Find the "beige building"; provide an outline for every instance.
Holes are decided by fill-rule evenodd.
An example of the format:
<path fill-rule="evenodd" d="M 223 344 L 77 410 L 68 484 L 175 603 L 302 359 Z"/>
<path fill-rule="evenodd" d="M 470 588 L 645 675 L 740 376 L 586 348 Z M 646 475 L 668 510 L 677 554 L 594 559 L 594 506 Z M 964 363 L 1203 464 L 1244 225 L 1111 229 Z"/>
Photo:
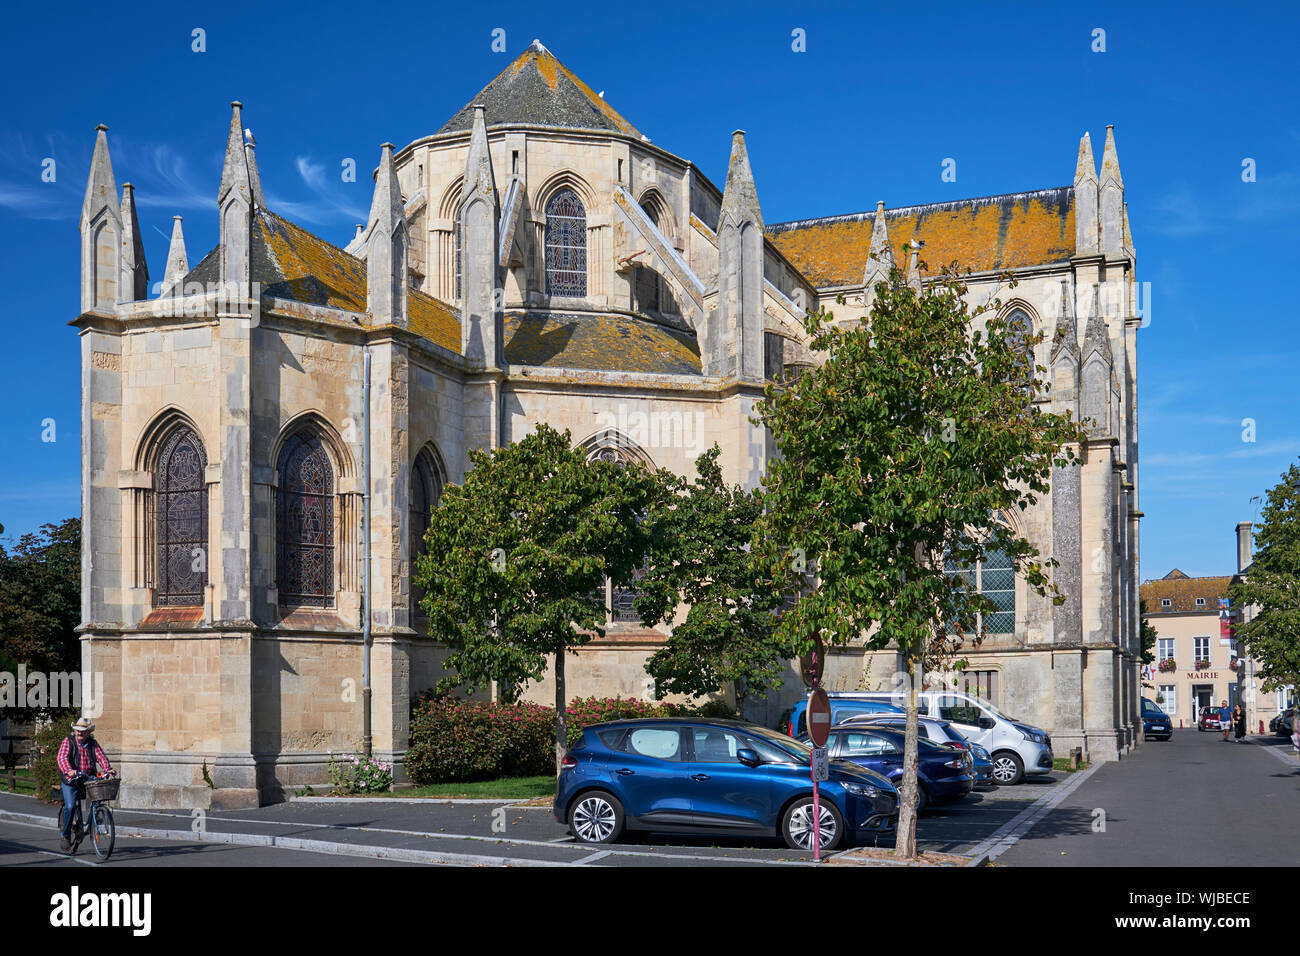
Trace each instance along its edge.
<path fill-rule="evenodd" d="M 1147 619 L 1156 630 L 1155 663 L 1144 669 L 1142 694 L 1162 708 L 1178 727 L 1196 727 L 1202 711 L 1209 706 L 1217 710 L 1225 700 L 1231 708 L 1241 701 L 1246 709 L 1248 732 L 1257 734 L 1262 726 L 1266 732 L 1271 719 L 1295 702 L 1293 691 L 1261 692 L 1251 657 L 1239 655 L 1232 627 L 1242 619 L 1243 609 L 1231 607 L 1225 592 L 1236 576 L 1248 571 L 1251 555 L 1251 523 L 1242 521 L 1236 530 L 1238 572 L 1233 575 L 1190 577 L 1176 568 L 1160 579 L 1143 581 L 1140 598 L 1146 603 Z"/>
<path fill-rule="evenodd" d="M 82 419 L 84 668 L 105 675 L 100 737 L 123 768 L 125 805 L 240 806 L 277 799 L 288 789 L 325 780 L 326 755 L 361 743 L 363 624 L 372 631 L 373 747 L 402 771 L 410 698 L 443 675 L 437 634 L 428 635 L 409 580 L 428 514 L 446 483 L 462 480 L 470 449 L 501 447 L 548 421 L 593 455 L 640 461 L 691 475 L 696 456 L 718 442 L 726 480 L 756 488 L 775 449 L 751 416 L 767 380 L 815 364 L 800 323 L 805 309 L 823 305 L 849 321 L 869 308 L 873 283 L 892 260 L 924 282 L 920 260 L 968 264 L 972 302 L 1002 298 L 1001 313 L 1022 329 L 1047 333 L 1033 358 L 1050 371 L 1043 406 L 1092 420 L 1078 466 L 1054 473 L 1052 492 L 1026 513 L 1002 516 L 1058 562 L 1064 605 L 1036 598 L 996 556 L 968 574 L 1000 606 L 968 679 L 1007 712 L 1052 731 L 1058 750 L 1081 744 L 1096 760 L 1116 757 L 1136 743 L 1138 492 L 1135 259 L 1114 135 L 1108 128 L 1099 174 L 1088 135 L 1080 142 L 1071 186 L 766 225 L 742 132 L 730 134 L 728 176 L 721 190 L 690 161 L 652 142 L 536 41 L 439 129 L 401 148 L 382 147 L 369 218 L 342 249 L 267 208 L 241 104 L 233 104 L 219 194 L 220 244 L 191 265 L 178 217 L 161 281 L 150 287 L 132 186 L 116 187 L 105 128 L 98 131 L 82 217 Z M 610 631 L 566 668 L 573 695 L 646 695 L 651 689 L 642 664 L 666 636 L 637 622 L 628 592 L 610 591 Z M 802 691 L 794 669 L 787 687 L 746 712 L 770 726 Z M 865 676 L 865 655 L 849 651 L 832 662 L 831 680 L 856 687 Z M 894 655 L 875 655 L 870 679 L 889 679 Z M 1009 269 L 1020 278 L 1013 295 L 998 277 Z M 528 688 L 530 698 L 551 700 L 546 683 Z M 365 609 L 367 543 L 372 597 Z"/>

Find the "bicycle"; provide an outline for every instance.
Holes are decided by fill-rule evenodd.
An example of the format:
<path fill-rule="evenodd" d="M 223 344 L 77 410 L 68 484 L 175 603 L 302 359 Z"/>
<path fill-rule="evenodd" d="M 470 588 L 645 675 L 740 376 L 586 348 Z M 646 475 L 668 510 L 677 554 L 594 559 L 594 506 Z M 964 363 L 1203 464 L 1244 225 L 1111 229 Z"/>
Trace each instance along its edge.
<path fill-rule="evenodd" d="M 95 854 L 100 860 L 107 860 L 113 851 L 115 840 L 115 824 L 112 812 L 106 802 L 117 798 L 120 782 L 119 778 L 114 777 L 79 778 L 75 781 L 78 791 L 77 799 L 72 809 L 73 819 L 69 834 L 71 846 L 68 854 L 74 856 L 86 835 L 90 836 Z M 61 835 L 68 810 L 65 805 L 60 810 L 58 824 Z M 83 815 L 82 804 L 87 804 L 87 810 Z M 88 817 L 90 826 L 85 826 L 84 822 Z"/>

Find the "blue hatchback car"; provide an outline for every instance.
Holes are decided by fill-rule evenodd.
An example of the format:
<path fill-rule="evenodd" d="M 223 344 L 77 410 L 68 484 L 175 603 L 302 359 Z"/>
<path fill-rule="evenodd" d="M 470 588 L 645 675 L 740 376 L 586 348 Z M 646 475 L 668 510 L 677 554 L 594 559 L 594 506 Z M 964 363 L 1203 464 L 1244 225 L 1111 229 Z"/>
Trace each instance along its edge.
<path fill-rule="evenodd" d="M 719 833 L 783 838 L 790 848 L 811 850 L 814 828 L 822 850 L 832 849 L 861 832 L 892 829 L 898 814 L 899 794 L 886 777 L 846 761 L 832 760 L 829 780 L 820 785 L 820 818 L 815 828 L 813 821 L 810 748 L 776 731 L 734 720 L 652 718 L 617 721 L 589 726 L 564 758 L 552 811 L 579 842 L 597 844 L 615 841 L 627 830 Z"/>
<path fill-rule="evenodd" d="M 1146 698 L 1141 698 L 1141 712 L 1143 724 L 1144 737 L 1168 740 L 1172 737 L 1172 722 L 1168 715 L 1152 701 Z"/>

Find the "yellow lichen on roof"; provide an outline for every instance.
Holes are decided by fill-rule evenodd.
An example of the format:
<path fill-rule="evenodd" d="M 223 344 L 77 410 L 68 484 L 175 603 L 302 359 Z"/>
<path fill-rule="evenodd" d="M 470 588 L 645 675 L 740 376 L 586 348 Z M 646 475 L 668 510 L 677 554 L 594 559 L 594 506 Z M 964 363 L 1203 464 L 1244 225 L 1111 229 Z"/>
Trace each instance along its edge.
<path fill-rule="evenodd" d="M 408 295 L 408 325 L 411 331 L 430 341 L 460 355 L 461 349 L 461 332 L 460 323 L 452 307 L 431 296 L 413 289 Z"/>
<path fill-rule="evenodd" d="M 505 359 L 510 364 L 582 369 L 700 375 L 701 368 L 698 346 L 690 333 L 672 330 L 654 323 L 625 316 L 587 313 L 569 315 L 512 313 L 504 316 Z"/>
<path fill-rule="evenodd" d="M 896 263 L 906 271 L 910 255 L 909 243 L 914 239 L 926 243 L 918 257 L 927 264 L 930 274 L 955 261 L 960 269 L 981 272 L 1017 268 L 1063 261 L 1074 254 L 1074 218 L 1072 197 L 1063 209 L 1061 201 L 1064 190 L 1048 199 L 1032 193 L 914 207 L 886 213 L 886 221 Z M 875 213 L 775 226 L 768 239 L 817 287 L 860 285 L 867 261 Z"/>

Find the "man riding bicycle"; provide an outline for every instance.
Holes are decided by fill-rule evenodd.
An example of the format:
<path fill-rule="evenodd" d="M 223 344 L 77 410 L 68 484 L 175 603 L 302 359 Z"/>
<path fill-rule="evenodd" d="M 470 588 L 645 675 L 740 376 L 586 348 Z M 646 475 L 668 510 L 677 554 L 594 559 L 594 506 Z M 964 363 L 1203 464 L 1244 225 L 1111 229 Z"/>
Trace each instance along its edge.
<path fill-rule="evenodd" d="M 56 758 L 61 775 L 61 790 L 65 808 L 64 821 L 61 833 L 61 849 L 66 852 L 71 849 L 71 829 L 74 809 L 80 796 L 80 788 L 83 780 L 96 778 L 97 772 L 112 776 L 114 772 L 107 757 L 93 735 L 95 724 L 83 716 L 70 726 L 73 733 L 62 741 Z"/>

